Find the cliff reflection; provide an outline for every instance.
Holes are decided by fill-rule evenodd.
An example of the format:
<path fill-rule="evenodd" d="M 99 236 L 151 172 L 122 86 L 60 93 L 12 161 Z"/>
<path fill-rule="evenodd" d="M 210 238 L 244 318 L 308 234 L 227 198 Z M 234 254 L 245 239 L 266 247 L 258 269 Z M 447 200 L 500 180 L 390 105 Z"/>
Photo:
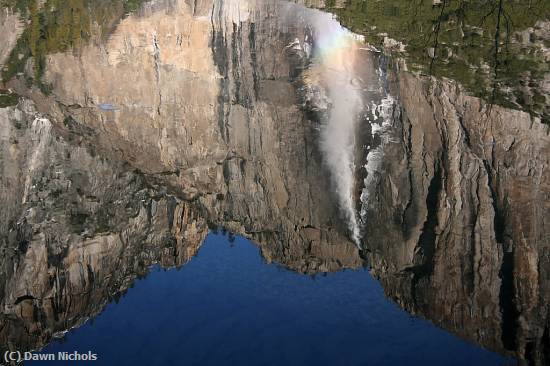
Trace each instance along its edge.
<path fill-rule="evenodd" d="M 349 237 L 349 217 L 341 216 L 331 174 L 338 176 L 339 160 L 326 165 L 319 139 L 331 139 L 322 128 L 333 110 L 333 132 L 348 109 L 332 104 L 346 100 L 324 75 L 333 63 L 319 67 L 309 51 L 318 45 L 313 25 L 323 13 L 294 4 L 275 1 L 167 1 L 148 2 L 128 16 L 110 22 L 113 32 L 83 38 L 32 57 L 13 74 L 4 74 L 6 86 L 20 97 L 0 109 L 0 213 L 0 305 L 0 344 L 9 349 L 41 348 L 54 336 L 92 317 L 156 263 L 165 267 L 182 266 L 194 256 L 211 227 L 222 226 L 257 243 L 264 258 L 302 273 L 311 274 L 361 266 L 365 257 L 390 296 L 407 309 L 486 347 L 539 364 L 548 363 L 549 345 L 548 218 L 550 214 L 549 145 L 548 128 L 525 113 L 500 107 L 491 108 L 477 98 L 466 95 L 455 82 L 422 77 L 400 70 L 354 38 L 353 47 L 346 47 L 346 68 L 333 73 L 357 99 L 342 145 L 346 145 L 344 202 L 347 208 L 362 206 L 364 230 L 353 228 L 355 238 L 363 233 L 361 252 Z M 38 77 L 46 91 L 27 82 Z M 32 60 L 42 63 L 38 76 Z M 324 14 L 323 22 L 337 22 Z"/>
<path fill-rule="evenodd" d="M 532 122 L 526 113 L 488 105 L 479 99 L 466 95 L 452 83 L 415 77 L 405 72 L 391 72 L 393 94 L 399 97 L 398 107 L 394 109 L 390 141 L 384 148 L 385 156 L 369 188 L 370 200 L 363 205 L 368 217 L 365 240 L 372 272 L 382 283 L 387 294 L 411 313 L 421 315 L 441 326 L 484 346 L 519 358 L 522 363 L 545 365 L 548 361 L 550 319 L 549 306 L 550 286 L 549 277 L 548 234 L 550 178 L 547 168 L 550 155 L 550 141 L 547 127 L 538 121 Z"/>

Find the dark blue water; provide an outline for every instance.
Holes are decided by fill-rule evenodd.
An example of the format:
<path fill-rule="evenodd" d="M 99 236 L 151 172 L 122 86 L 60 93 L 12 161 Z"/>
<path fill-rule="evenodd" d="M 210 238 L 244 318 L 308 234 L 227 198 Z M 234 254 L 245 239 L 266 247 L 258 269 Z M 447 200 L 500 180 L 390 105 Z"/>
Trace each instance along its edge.
<path fill-rule="evenodd" d="M 413 318 L 384 296 L 382 288 L 365 270 L 345 271 L 312 278 L 264 263 L 257 248 L 247 240 L 238 236 L 233 244 L 224 235 L 210 234 L 196 258 L 179 270 L 153 269 L 149 276 L 137 282 L 117 304 L 111 303 L 94 321 L 68 333 L 63 343 L 56 341 L 45 349 L 44 353 L 63 351 L 91 351 L 98 354 L 99 360 L 87 364 L 100 365 L 339 365 L 504 365 L 506 359 L 461 340 L 421 319 Z"/>

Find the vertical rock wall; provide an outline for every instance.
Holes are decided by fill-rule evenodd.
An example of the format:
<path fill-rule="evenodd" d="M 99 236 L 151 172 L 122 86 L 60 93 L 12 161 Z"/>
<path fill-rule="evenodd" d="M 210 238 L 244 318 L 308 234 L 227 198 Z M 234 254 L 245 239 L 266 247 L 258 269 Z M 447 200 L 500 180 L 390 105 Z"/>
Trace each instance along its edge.
<path fill-rule="evenodd" d="M 311 50 L 320 47 L 313 28 L 323 13 L 290 3 L 271 1 L 164 1 L 146 3 L 139 11 L 122 19 L 107 40 L 97 39 L 71 52 L 51 54 L 46 57 L 44 82 L 52 87 L 50 96 L 28 87 L 22 77 L 8 84 L 24 97 L 18 106 L 0 109 L 0 198 L 5 210 L 0 211 L 0 238 L 3 250 L 1 288 L 3 312 L 1 337 L 14 349 L 19 342 L 32 349 L 48 341 L 51 335 L 96 314 L 113 295 L 123 290 L 151 264 L 181 265 L 193 255 L 206 235 L 208 225 L 221 225 L 257 241 L 265 258 L 307 273 L 359 266 L 363 263 L 341 216 L 319 142 L 323 116 L 333 108 L 334 95 L 323 94 L 323 79 L 312 70 Z M 390 296 L 408 310 L 482 345 L 541 364 L 549 362 L 549 251 L 548 222 L 550 202 L 548 165 L 550 142 L 548 127 L 523 113 L 489 105 L 460 91 L 453 82 L 428 80 L 408 73 L 384 69 L 384 59 L 372 51 L 356 49 L 352 77 L 338 69 L 359 92 L 366 111 L 357 126 L 357 156 L 367 156 L 367 170 L 357 167 L 356 193 L 363 190 L 365 221 L 363 251 Z M 382 113 L 391 117 L 382 125 L 374 122 Z"/>
<path fill-rule="evenodd" d="M 547 229 L 550 215 L 548 166 L 550 157 L 550 140 L 548 127 L 524 113 L 490 105 L 462 93 L 456 85 L 447 81 L 426 80 L 402 72 L 395 75 L 395 94 L 399 96 L 399 103 L 394 112 L 393 144 L 387 146 L 378 182 L 372 189 L 369 209 L 371 213 L 365 238 L 375 275 L 380 278 L 388 294 L 404 307 L 485 346 L 540 364 L 547 362 L 549 318 L 548 298 L 550 289 L 548 278 L 550 238 Z"/>

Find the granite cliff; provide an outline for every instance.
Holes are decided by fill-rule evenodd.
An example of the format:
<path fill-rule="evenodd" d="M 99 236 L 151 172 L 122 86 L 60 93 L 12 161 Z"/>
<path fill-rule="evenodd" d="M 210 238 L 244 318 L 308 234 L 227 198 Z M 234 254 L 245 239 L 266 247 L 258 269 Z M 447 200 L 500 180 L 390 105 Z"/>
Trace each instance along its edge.
<path fill-rule="evenodd" d="M 396 72 L 392 74 L 395 94 L 400 96 L 392 114 L 393 129 L 388 134 L 381 166 L 371 181 L 369 200 L 365 205 L 368 217 L 365 240 L 373 273 L 381 280 L 388 295 L 414 314 L 420 314 L 440 325 L 485 346 L 537 364 L 547 364 L 549 324 L 548 292 L 549 250 L 548 218 L 550 213 L 548 164 L 550 157 L 549 127 L 525 113 L 490 105 L 478 99 L 464 94 L 456 83 L 432 79 L 421 79 L 404 72 Z"/>
<path fill-rule="evenodd" d="M 244 23 L 237 29 L 233 17 L 244 16 L 228 5 L 168 1 L 146 5 L 137 13 L 122 20 L 104 44 L 101 37 L 73 52 L 48 55 L 43 81 L 53 89 L 49 95 L 14 78 L 6 85 L 22 96 L 18 104 L 2 109 L 2 201 L 8 209 L 2 211 L 2 305 L 2 344 L 9 349 L 39 349 L 55 335 L 99 313 L 106 303 L 126 290 L 135 278 L 146 274 L 150 265 L 180 266 L 190 259 L 200 246 L 209 228 L 221 226 L 257 241 L 265 258 L 306 274 L 362 266 L 357 247 L 347 239 L 345 227 L 334 208 L 315 138 L 315 126 L 296 103 L 296 89 L 290 76 L 298 68 L 285 48 L 294 34 L 284 29 L 272 29 L 272 22 Z M 268 4 L 250 16 L 264 16 L 277 6 Z"/>
<path fill-rule="evenodd" d="M 490 105 L 463 92 L 455 82 L 412 75 L 341 28 L 330 15 L 292 3 L 269 1 L 163 1 L 144 3 L 139 10 L 119 20 L 109 33 L 93 32 L 88 42 L 69 51 L 46 54 L 42 80 L 48 91 L 28 84 L 34 64 L 30 57 L 24 73 L 4 82 L 21 97 L 16 105 L 0 109 L 0 196 L 4 209 L 0 214 L 2 316 L 0 338 L 5 348 L 39 348 L 57 334 L 99 313 L 105 304 L 125 290 L 155 262 L 168 267 L 182 265 L 196 253 L 209 228 L 220 226 L 255 240 L 265 258 L 306 274 L 362 266 L 364 257 L 391 297 L 411 313 L 421 315 L 469 340 L 535 364 L 547 364 L 550 347 L 548 296 L 550 259 L 548 229 L 550 202 L 548 165 L 550 141 L 548 126 L 525 113 Z"/>

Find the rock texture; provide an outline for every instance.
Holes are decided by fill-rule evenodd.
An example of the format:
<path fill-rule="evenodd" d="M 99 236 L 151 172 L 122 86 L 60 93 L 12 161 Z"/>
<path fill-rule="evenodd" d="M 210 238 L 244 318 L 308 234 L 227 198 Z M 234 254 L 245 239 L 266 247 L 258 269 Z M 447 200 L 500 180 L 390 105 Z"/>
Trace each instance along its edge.
<path fill-rule="evenodd" d="M 372 188 L 368 204 L 369 218 L 365 239 L 374 274 L 380 279 L 389 295 L 405 308 L 484 346 L 517 357 L 524 362 L 543 365 L 548 363 L 550 312 L 549 306 L 550 236 L 548 229 L 550 213 L 550 177 L 548 170 L 550 155 L 549 128 L 524 113 L 488 105 L 480 100 L 463 94 L 458 86 L 448 81 L 425 80 L 404 72 L 394 74 L 394 93 L 399 96 L 393 115 L 392 143 L 385 146 L 384 159 Z"/>
<path fill-rule="evenodd" d="M 18 14 L 7 8 L 2 8 L 0 11 L 0 34 L 2 34 L 2 41 L 0 44 L 0 71 L 3 67 L 5 62 L 9 56 L 12 50 L 15 46 L 18 39 L 22 33 L 24 29 L 22 23 L 19 18 Z"/>
<path fill-rule="evenodd" d="M 139 13 L 123 20 L 104 46 L 91 45 L 73 54 L 56 54 L 49 57 L 45 80 L 53 86 L 55 103 L 44 102 L 41 112 L 56 116 L 55 121 L 69 121 L 75 128 L 90 130 L 89 141 L 104 155 L 115 156 L 165 186 L 181 198 L 198 201 L 207 208 L 212 222 L 239 223 L 239 232 L 287 233 L 281 242 L 300 241 L 312 235 L 309 227 L 325 229 L 313 236 L 348 241 L 325 228 L 337 226 L 338 217 L 332 212 L 333 202 L 323 178 L 326 173 L 319 160 L 314 129 L 298 105 L 292 77 L 298 67 L 285 48 L 304 29 L 294 29 L 266 18 L 283 10 L 275 2 L 246 7 L 227 2 L 189 4 L 182 1 L 147 4 Z"/>
<path fill-rule="evenodd" d="M 49 96 L 26 84 L 23 75 L 7 84 L 23 97 L 17 106 L 0 109 L 0 199 L 5 210 L 0 211 L 0 299 L 0 345 L 9 349 L 39 348 L 59 333 L 97 314 L 107 302 L 125 290 L 155 262 L 165 266 L 181 266 L 195 254 L 210 226 L 220 226 L 255 240 L 265 258 L 306 274 L 360 266 L 366 256 L 389 295 L 405 308 L 482 345 L 539 365 L 548 364 L 550 239 L 548 233 L 550 198 L 548 166 L 550 140 L 548 128 L 524 113 L 487 105 L 478 99 L 464 95 L 452 82 L 429 80 L 387 67 L 384 57 L 358 47 L 349 84 L 359 90 L 365 109 L 357 131 L 356 154 L 359 162 L 355 192 L 358 205 L 363 201 L 363 247 L 361 251 L 350 241 L 347 223 L 342 220 L 319 143 L 322 116 L 334 106 L 311 81 L 311 58 L 307 47 L 319 47 L 312 31 L 321 13 L 292 3 L 269 1 L 152 1 L 119 22 L 111 35 L 69 52 L 47 55 L 43 82 L 52 88 Z"/>
<path fill-rule="evenodd" d="M 127 166 L 93 154 L 88 148 L 70 143 L 58 135 L 49 120 L 37 114 L 31 101 L 24 101 L 16 108 L 0 109 L 1 197 L 5 209 L 1 213 L 1 251 L 0 296 L 2 300 L 2 311 L 0 317 L 0 344 L 2 349 L 34 349 L 42 347 L 55 333 L 64 331 L 99 313 L 105 304 L 127 289 L 135 278 L 146 274 L 150 265 L 158 263 L 164 266 L 179 266 L 189 260 L 200 246 L 208 231 L 207 222 L 191 204 L 151 189 L 142 175 L 129 171 Z"/>
<path fill-rule="evenodd" d="M 210 226 L 221 226 L 257 241 L 265 258 L 306 274 L 362 266 L 357 247 L 346 237 L 345 225 L 339 218 L 316 144 L 316 125 L 309 121 L 298 104 L 295 81 L 303 62 L 285 49 L 289 42 L 305 31 L 269 21 L 268 16 L 285 10 L 273 3 L 248 8 L 222 3 L 163 1 L 146 4 L 138 13 L 123 19 L 105 43 L 97 39 L 75 52 L 48 55 L 44 79 L 53 91 L 47 96 L 15 79 L 8 84 L 24 96 L 16 107 L 0 109 L 2 160 L 0 186 L 1 201 L 9 209 L 1 211 L 2 268 L 0 336 L 1 349 L 33 349 L 41 347 L 57 333 L 78 325 L 100 312 L 104 305 L 125 290 L 155 262 L 165 266 L 181 266 L 196 253 Z"/>

